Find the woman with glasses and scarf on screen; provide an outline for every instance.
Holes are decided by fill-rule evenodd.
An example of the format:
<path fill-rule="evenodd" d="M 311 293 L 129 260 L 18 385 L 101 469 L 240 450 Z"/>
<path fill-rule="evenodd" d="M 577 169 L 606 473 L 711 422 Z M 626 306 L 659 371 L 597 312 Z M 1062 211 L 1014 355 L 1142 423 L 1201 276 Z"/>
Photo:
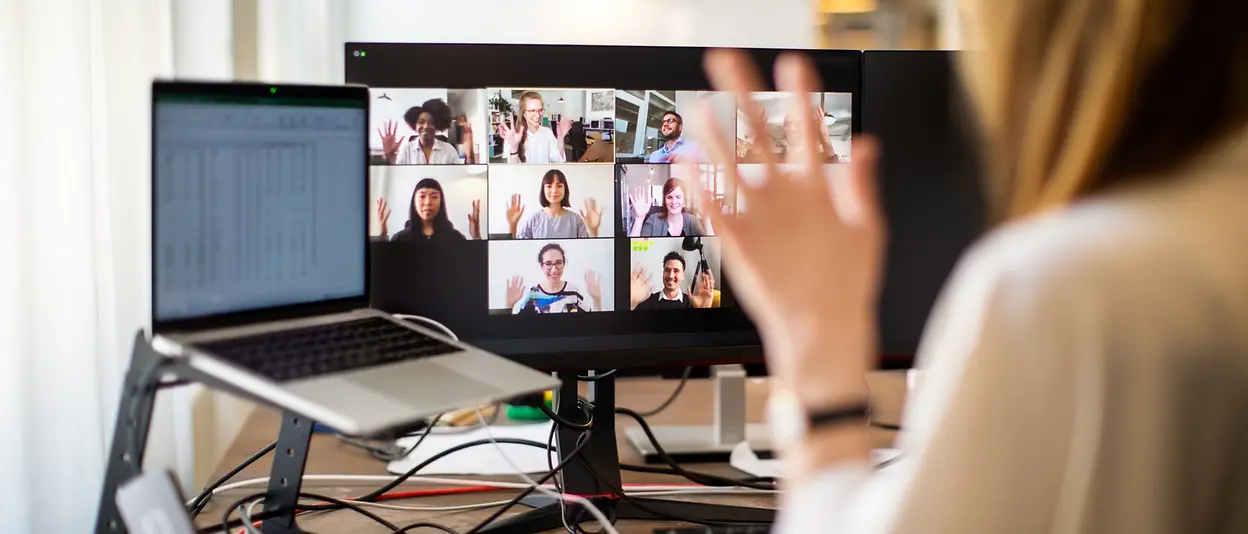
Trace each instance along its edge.
<path fill-rule="evenodd" d="M 544 314 L 549 313 L 589 312 L 602 310 L 601 278 L 592 270 L 587 270 L 584 278 L 586 290 L 584 291 L 573 283 L 563 279 L 568 260 L 563 248 L 559 244 L 551 243 L 543 246 L 537 256 L 539 265 L 544 275 L 544 280 L 526 289 L 523 276 L 514 276 L 507 281 L 506 292 L 507 303 L 513 314 L 532 313 Z"/>

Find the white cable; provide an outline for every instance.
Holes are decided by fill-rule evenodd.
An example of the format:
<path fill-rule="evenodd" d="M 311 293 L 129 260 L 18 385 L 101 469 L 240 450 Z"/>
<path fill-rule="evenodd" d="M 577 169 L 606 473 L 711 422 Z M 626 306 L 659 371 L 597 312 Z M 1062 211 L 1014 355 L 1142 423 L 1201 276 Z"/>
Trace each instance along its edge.
<path fill-rule="evenodd" d="M 716 491 L 752 494 L 767 494 L 778 493 L 778 491 L 746 488 L 726 488 L 702 486 L 660 485 L 648 485 L 626 486 L 625 488 L 630 496 L 642 492 L 671 492 L 671 494 L 702 494 L 712 490 Z M 528 489 L 530 484 L 489 480 L 414 476 L 406 480 L 403 484 L 421 483 L 454 486 L 484 486 L 502 489 Z M 395 476 L 377 475 L 312 474 L 302 476 L 302 482 L 389 482 L 394 480 Z M 268 485 L 269 477 L 259 477 L 235 482 L 218 487 L 212 491 L 214 495 L 244 487 Z M 554 488 L 552 484 L 547 484 L 543 487 Z M 187 506 L 193 504 L 188 500 Z"/>
<path fill-rule="evenodd" d="M 253 515 L 255 507 L 264 500 L 263 496 L 262 498 L 257 499 L 246 506 L 242 514 L 243 526 L 247 534 L 261 534 L 253 525 L 252 515 Z M 229 534 L 229 532 L 224 533 Z"/>
<path fill-rule="evenodd" d="M 414 320 L 423 322 L 427 325 L 433 326 L 452 339 L 459 342 L 459 339 L 453 331 L 443 324 L 433 319 L 426 317 L 417 315 L 396 313 L 391 315 L 399 319 Z"/>
<path fill-rule="evenodd" d="M 601 511 L 588 500 L 582 497 L 573 495 L 562 495 L 545 488 L 522 471 L 507 455 L 504 448 L 496 440 L 489 426 L 485 424 L 484 429 L 489 440 L 494 444 L 500 455 L 509 466 L 515 471 L 517 476 L 524 480 L 538 492 L 548 497 L 563 501 L 576 503 L 580 505 L 594 517 L 608 534 L 620 534 L 613 525 Z M 477 408 L 478 416 L 484 425 L 486 419 L 483 413 Z"/>

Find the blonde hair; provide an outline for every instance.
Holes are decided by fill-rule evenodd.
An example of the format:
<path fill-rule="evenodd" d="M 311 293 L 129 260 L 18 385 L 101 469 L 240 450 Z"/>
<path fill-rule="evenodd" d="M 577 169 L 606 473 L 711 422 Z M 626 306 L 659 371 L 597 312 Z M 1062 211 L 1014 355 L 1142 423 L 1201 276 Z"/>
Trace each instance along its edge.
<path fill-rule="evenodd" d="M 1185 163 L 1248 122 L 1248 0 L 969 0 L 964 3 L 969 52 L 962 54 L 962 76 L 988 150 L 988 196 L 998 218 L 1011 218 L 1067 204 L 1077 198 L 1117 184 L 1147 179 Z"/>
<path fill-rule="evenodd" d="M 527 122 L 527 118 L 525 115 L 525 104 L 526 100 L 535 99 L 542 103 L 544 108 L 544 101 L 540 93 L 531 90 L 521 93 L 519 99 L 520 119 L 522 130 L 521 140 L 518 144 L 518 157 L 520 162 L 526 162 L 525 145 L 527 140 L 529 128 Z"/>

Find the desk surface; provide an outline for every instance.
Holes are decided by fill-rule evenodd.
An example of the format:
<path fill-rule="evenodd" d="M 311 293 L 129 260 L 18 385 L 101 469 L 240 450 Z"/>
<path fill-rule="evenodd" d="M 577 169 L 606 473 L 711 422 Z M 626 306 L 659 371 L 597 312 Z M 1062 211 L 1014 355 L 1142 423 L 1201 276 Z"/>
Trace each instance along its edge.
<path fill-rule="evenodd" d="M 341 444 L 333 436 L 317 434 L 313 437 L 306 470 L 307 474 L 387 475 L 384 463 L 374 460 L 363 451 Z M 279 414 L 261 406 L 250 419 L 211 477 L 216 478 L 276 438 Z M 707 424 L 711 422 L 713 391 L 711 381 L 691 380 L 678 400 L 665 412 L 647 420 L 653 425 L 674 424 Z M 677 384 L 674 380 L 638 379 L 618 381 L 617 405 L 647 411 L 662 402 Z M 384 527 L 348 510 L 300 517 L 300 527 L 318 534 L 388 532 Z M 870 377 L 875 417 L 882 422 L 897 422 L 904 395 L 904 377 L 895 373 L 877 373 Z M 375 513 L 400 526 L 419 521 L 432 521 L 466 532 L 495 509 L 464 512 L 420 512 L 371 509 Z M 387 504 L 431 506 L 459 505 L 490 500 L 507 500 L 516 494 L 512 491 L 431 497 L 402 501 L 392 501 Z M 304 484 L 304 490 L 339 498 L 353 497 L 378 488 L 381 483 L 326 483 L 313 481 Z M 235 499 L 263 490 L 262 485 L 219 494 L 198 518 L 199 527 L 218 524 L 224 507 Z M 767 386 L 765 382 L 752 380 L 747 384 L 747 415 L 750 421 L 762 421 Z M 674 498 L 755 507 L 773 506 L 772 497 L 753 495 L 717 496 Z M 635 426 L 631 419 L 617 417 L 617 438 L 621 463 L 642 463 L 641 457 L 624 438 L 624 429 Z M 685 484 L 689 482 L 674 476 L 624 472 L 624 483 Z M 616 528 L 622 533 L 651 533 L 653 529 L 678 523 L 623 521 Z M 690 469 L 739 478 L 744 474 L 725 464 L 689 464 Z M 235 481 L 268 475 L 271 460 L 267 456 L 237 475 Z M 888 447 L 894 437 L 891 432 L 880 430 L 876 446 Z M 404 490 L 440 487 L 424 483 L 400 486 Z M 497 480 L 516 481 L 515 477 L 489 477 Z M 526 510 L 518 505 L 508 515 Z"/>

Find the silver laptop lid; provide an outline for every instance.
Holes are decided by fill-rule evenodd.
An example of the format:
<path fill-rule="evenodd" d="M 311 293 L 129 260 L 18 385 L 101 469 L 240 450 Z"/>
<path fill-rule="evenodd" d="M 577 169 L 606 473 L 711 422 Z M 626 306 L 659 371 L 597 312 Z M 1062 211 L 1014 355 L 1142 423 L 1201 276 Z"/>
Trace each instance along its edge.
<path fill-rule="evenodd" d="M 157 82 L 153 84 L 152 239 L 152 322 L 154 331 L 185 331 L 343 311 L 368 306 L 367 205 L 367 145 L 368 93 L 364 87 L 275 86 L 258 84 Z"/>

